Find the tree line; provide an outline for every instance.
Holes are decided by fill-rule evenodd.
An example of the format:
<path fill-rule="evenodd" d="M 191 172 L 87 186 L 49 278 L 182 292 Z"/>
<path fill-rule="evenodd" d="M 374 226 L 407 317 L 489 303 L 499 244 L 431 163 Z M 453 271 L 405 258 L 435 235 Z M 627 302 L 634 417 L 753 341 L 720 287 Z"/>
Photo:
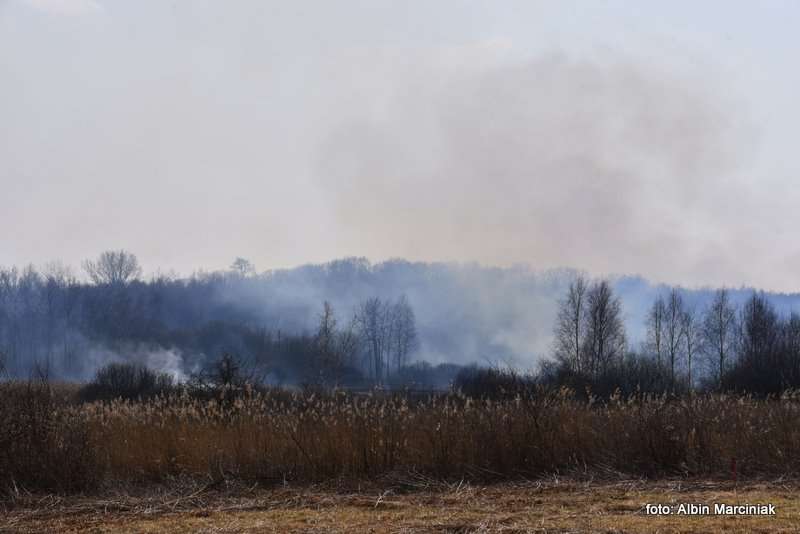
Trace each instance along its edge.
<path fill-rule="evenodd" d="M 87 378 L 101 365 L 119 360 L 159 367 L 154 357 L 173 349 L 170 355 L 180 357 L 177 368 L 199 376 L 215 369 L 224 358 L 234 358 L 244 375 L 260 381 L 279 383 L 317 383 L 355 385 L 383 383 L 408 364 L 418 345 L 415 314 L 405 295 L 394 299 L 371 297 L 355 305 L 349 320 L 338 320 L 331 302 L 322 302 L 315 329 L 296 324 L 270 326 L 261 310 L 239 304 L 230 296 L 258 291 L 258 285 L 249 283 L 255 272 L 249 261 L 238 258 L 227 272 L 203 274 L 184 280 L 158 274 L 149 281 L 141 280 L 142 270 L 135 255 L 123 250 L 107 251 L 81 265 L 89 282 L 82 282 L 69 268 L 54 262 L 39 270 L 32 267 L 0 269 L 0 376 L 23 377 L 36 373 L 56 378 Z"/>
<path fill-rule="evenodd" d="M 257 276 L 253 265 L 239 257 L 227 271 L 195 274 L 187 279 L 158 274 L 144 282 L 137 256 L 123 250 L 106 252 L 82 264 L 86 282 L 64 265 L 0 269 L 0 376 L 24 377 L 36 372 L 60 379 L 88 379 L 101 364 L 131 361 L 163 370 L 166 362 L 187 375 L 212 371 L 224 355 L 234 357 L 245 375 L 267 383 L 322 383 L 360 387 L 372 384 L 414 383 L 444 386 L 459 372 L 459 365 L 435 367 L 414 361 L 422 344 L 414 308 L 401 291 L 386 299 L 389 288 L 411 289 L 428 317 L 422 328 L 427 349 L 465 363 L 458 351 L 470 347 L 510 323 L 484 324 L 484 306 L 503 308 L 505 300 L 452 299 L 472 286 L 456 286 L 444 268 L 393 262 L 373 271 L 359 260 L 338 261 L 325 266 L 307 266 L 284 273 Z M 753 292 L 744 300 L 742 291 L 720 289 L 713 293 L 663 288 L 641 318 L 644 335 L 634 341 L 628 335 L 619 284 L 573 276 L 543 280 L 538 287 L 550 292 L 530 307 L 539 318 L 536 308 L 558 300 L 552 355 L 541 368 L 540 380 L 577 389 L 684 392 L 699 389 L 731 390 L 771 393 L 800 386 L 800 315 L 774 307 L 791 297 Z M 482 343 L 480 351 L 488 360 L 494 357 L 490 344 Z"/>
<path fill-rule="evenodd" d="M 733 303 L 728 289 L 722 288 L 715 291 L 709 303 L 702 308 L 687 304 L 680 288 L 672 287 L 655 299 L 645 317 L 645 339 L 638 348 L 630 345 L 624 324 L 622 303 L 607 280 L 589 281 L 585 276 L 577 276 L 569 285 L 566 294 L 560 302 L 554 332 L 554 363 L 544 364 L 543 377 L 552 383 L 579 384 L 607 392 L 618 387 L 631 393 L 635 390 L 689 392 L 699 389 L 773 394 L 800 387 L 800 313 L 779 314 L 764 292 L 754 291 L 741 307 Z"/>

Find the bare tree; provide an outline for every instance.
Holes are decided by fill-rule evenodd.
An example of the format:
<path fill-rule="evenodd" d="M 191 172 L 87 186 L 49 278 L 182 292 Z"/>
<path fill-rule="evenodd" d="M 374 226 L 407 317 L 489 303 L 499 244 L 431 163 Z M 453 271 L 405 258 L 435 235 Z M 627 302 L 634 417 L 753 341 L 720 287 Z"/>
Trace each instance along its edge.
<path fill-rule="evenodd" d="M 359 351 L 360 341 L 358 330 L 358 322 L 355 315 L 345 328 L 341 329 L 337 337 L 337 349 L 340 356 L 339 358 L 343 365 L 350 366 L 356 365 L 356 359 Z"/>
<path fill-rule="evenodd" d="M 711 364 L 712 372 L 715 376 L 719 390 L 723 387 L 723 378 L 735 350 L 736 336 L 736 312 L 730 301 L 728 291 L 724 288 L 716 291 L 712 302 L 704 314 L 701 325 L 702 347 L 705 355 Z"/>
<path fill-rule="evenodd" d="M 675 384 L 676 368 L 681 353 L 682 339 L 682 322 L 684 310 L 683 300 L 681 295 L 677 288 L 672 288 L 666 303 L 666 313 L 664 319 L 664 332 L 663 336 L 667 358 L 669 364 L 670 380 L 673 385 Z"/>
<path fill-rule="evenodd" d="M 387 379 L 392 366 L 397 370 L 407 363 L 409 356 L 417 347 L 417 337 L 414 313 L 405 296 L 401 296 L 396 303 L 375 297 L 362 302 L 356 312 L 354 324 L 365 349 L 365 367 L 374 380 L 379 381 Z"/>
<path fill-rule="evenodd" d="M 106 251 L 100 254 L 96 261 L 89 260 L 83 261 L 83 267 L 92 281 L 96 284 L 120 285 L 136 279 L 141 275 L 142 271 L 137 258 L 134 254 L 123 250 L 116 251 Z"/>
<path fill-rule="evenodd" d="M 596 376 L 606 371 L 609 365 L 622 357 L 626 348 L 626 339 L 622 315 L 622 307 L 619 298 L 615 296 L 608 281 L 604 280 L 594 283 L 587 293 L 587 322 L 585 352 L 586 363 L 583 368 L 590 374 Z"/>
<path fill-rule="evenodd" d="M 409 304 L 405 294 L 398 299 L 392 308 L 392 324 L 391 328 L 392 338 L 391 342 L 394 362 L 396 370 L 400 370 L 403 367 L 408 364 L 408 359 L 410 355 L 417 347 L 418 340 L 416 331 L 415 316 L 413 310 Z"/>
<path fill-rule="evenodd" d="M 739 324 L 739 358 L 737 364 L 739 375 L 736 385 L 750 391 L 777 392 L 788 386 L 783 376 L 784 369 L 780 349 L 781 326 L 780 320 L 774 307 L 763 292 L 754 292 L 741 309 Z"/>
<path fill-rule="evenodd" d="M 653 355 L 659 366 L 663 363 L 664 342 L 663 344 L 664 320 L 667 312 L 665 302 L 662 296 L 659 296 L 649 311 L 646 320 L 646 347 L 648 352 Z"/>
<path fill-rule="evenodd" d="M 39 290 L 42 285 L 42 278 L 31 264 L 21 271 L 17 283 L 17 298 L 19 305 L 22 345 L 26 358 L 30 362 L 36 362 L 40 359 L 37 349 L 43 337 L 41 330 L 42 323 L 40 319 L 43 309 Z"/>
<path fill-rule="evenodd" d="M 14 372 L 18 363 L 20 339 L 19 317 L 19 305 L 17 295 L 17 288 L 18 272 L 16 268 L 0 269 L 0 348 L 4 355 L 5 370 Z"/>
<path fill-rule="evenodd" d="M 560 303 L 554 332 L 555 348 L 555 355 L 558 360 L 574 372 L 581 372 L 582 352 L 585 344 L 587 311 L 587 296 L 588 284 L 584 276 L 579 275 L 570 283 L 566 297 Z"/>
<path fill-rule="evenodd" d="M 225 352 L 220 359 L 215 362 L 213 372 L 213 376 L 219 386 L 236 386 L 243 385 L 244 380 L 241 374 L 241 363 L 239 359 L 231 353 Z"/>
<path fill-rule="evenodd" d="M 77 310 L 79 309 L 80 293 L 81 289 L 77 279 L 69 270 L 64 281 L 65 286 L 61 303 L 61 309 L 63 325 L 62 336 L 62 358 L 67 370 L 72 371 L 74 367 L 77 340 L 81 338 L 76 320 Z"/>
<path fill-rule="evenodd" d="M 231 270 L 239 276 L 244 277 L 249 276 L 255 274 L 255 265 L 247 259 L 241 257 L 237 257 L 231 265 Z"/>
<path fill-rule="evenodd" d="M 319 326 L 314 340 L 316 348 L 318 360 L 318 365 L 322 374 L 323 380 L 329 379 L 333 375 L 340 365 L 337 338 L 338 337 L 336 319 L 332 305 L 327 300 L 323 304 L 323 311 L 319 317 Z"/>
<path fill-rule="evenodd" d="M 389 345 L 389 331 L 387 317 L 387 307 L 380 298 L 374 297 L 361 303 L 356 313 L 356 319 L 361 338 L 366 348 L 365 355 L 365 366 L 373 379 L 378 382 L 385 378 L 386 351 Z"/>
<path fill-rule="evenodd" d="M 684 342 L 688 376 L 688 382 L 689 392 L 693 391 L 694 383 L 693 364 L 698 348 L 702 342 L 700 327 L 698 323 L 697 315 L 694 308 L 686 308 L 682 315 L 682 334 Z"/>
<path fill-rule="evenodd" d="M 42 298 L 44 306 L 46 354 L 45 358 L 49 366 L 53 359 L 55 339 L 59 331 L 67 332 L 68 326 L 64 318 L 64 309 L 68 304 L 68 290 L 74 279 L 69 268 L 58 262 L 49 262 L 43 270 L 43 277 Z"/>

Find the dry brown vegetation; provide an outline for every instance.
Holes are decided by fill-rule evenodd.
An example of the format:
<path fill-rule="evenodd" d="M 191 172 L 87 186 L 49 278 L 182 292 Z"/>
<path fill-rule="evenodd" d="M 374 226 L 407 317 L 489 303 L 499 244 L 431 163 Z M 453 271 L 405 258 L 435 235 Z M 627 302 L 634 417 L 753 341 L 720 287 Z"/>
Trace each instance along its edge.
<path fill-rule="evenodd" d="M 4 514 L 0 509 L 0 532 L 184 532 L 233 533 L 248 532 L 305 533 L 354 532 L 395 533 L 547 532 L 712 533 L 797 532 L 800 515 L 796 481 L 751 482 L 737 486 L 730 482 L 614 480 L 598 481 L 553 478 L 483 485 L 460 481 L 447 484 L 417 477 L 346 486 L 328 484 L 262 488 L 233 483 L 207 490 L 197 482 L 148 488 L 146 492 L 108 492 L 101 497 L 91 496 L 32 498 Z M 776 516 L 647 516 L 644 504 L 710 503 L 774 503 Z"/>
<path fill-rule="evenodd" d="M 361 395 L 344 392 L 224 391 L 206 399 L 180 394 L 146 400 L 78 403 L 45 384 L 4 384 L 0 408 L 0 471 L 4 498 L 36 491 L 73 492 L 110 484 L 162 482 L 181 476 L 213 481 L 240 480 L 265 484 L 363 479 L 395 473 L 414 473 L 441 479 L 487 481 L 561 473 L 613 472 L 637 476 L 729 476 L 734 457 L 741 477 L 795 473 L 800 465 L 800 400 L 793 394 L 767 400 L 713 395 L 671 400 L 665 397 L 613 398 L 606 402 L 576 400 L 566 391 L 533 393 L 505 400 L 478 400 L 455 394 L 432 395 L 421 398 L 400 394 L 376 393 Z"/>

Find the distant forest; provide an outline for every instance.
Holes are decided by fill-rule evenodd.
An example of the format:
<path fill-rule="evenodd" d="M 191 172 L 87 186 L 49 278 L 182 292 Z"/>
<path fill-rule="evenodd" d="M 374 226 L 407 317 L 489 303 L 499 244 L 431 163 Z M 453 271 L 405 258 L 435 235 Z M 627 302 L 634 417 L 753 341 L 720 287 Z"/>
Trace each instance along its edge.
<path fill-rule="evenodd" d="M 748 289 L 685 289 L 654 285 L 636 276 L 592 280 L 574 270 L 535 271 L 525 267 L 493 268 L 470 264 L 423 263 L 395 260 L 374 264 L 358 257 L 259 273 L 250 262 L 238 257 L 228 270 L 181 277 L 159 274 L 144 278 L 136 255 L 122 250 L 106 252 L 82 264 L 80 272 L 59 264 L 0 269 L 0 369 L 6 377 L 24 378 L 39 373 L 53 379 L 86 380 L 107 363 L 138 363 L 182 380 L 213 367 L 223 357 L 234 358 L 253 380 L 275 384 L 322 384 L 358 387 L 377 384 L 446 387 L 463 366 L 511 367 L 535 372 L 538 379 L 580 386 L 674 388 L 718 388 L 775 391 L 800 385 L 800 318 L 795 313 L 800 295 L 761 293 Z"/>

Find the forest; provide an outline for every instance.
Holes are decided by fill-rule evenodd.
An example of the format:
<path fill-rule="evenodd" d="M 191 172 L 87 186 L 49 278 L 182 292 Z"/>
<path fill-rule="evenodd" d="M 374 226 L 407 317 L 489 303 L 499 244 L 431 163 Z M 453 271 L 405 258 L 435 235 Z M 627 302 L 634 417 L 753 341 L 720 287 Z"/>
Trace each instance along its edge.
<path fill-rule="evenodd" d="M 238 258 L 227 271 L 185 277 L 157 275 L 145 280 L 135 254 L 111 250 L 83 263 L 82 278 L 60 265 L 0 270 L 0 427 L 0 506 L 13 510 L 42 509 L 40 495 L 120 495 L 134 503 L 155 499 L 161 515 L 185 500 L 188 511 L 204 507 L 206 495 L 223 499 L 227 487 L 238 499 L 259 486 L 270 495 L 279 488 L 358 487 L 370 480 L 400 492 L 434 484 L 494 484 L 547 477 L 667 479 L 674 477 L 705 479 L 780 477 L 797 470 L 800 421 L 800 317 L 789 310 L 796 297 L 742 289 L 688 289 L 650 285 L 637 278 L 592 278 L 575 271 L 544 272 L 393 261 L 375 265 L 355 259 L 258 274 L 248 261 Z M 510 357 L 546 330 L 546 353 L 522 366 Z M 483 350 L 509 359 L 476 359 Z M 428 361 L 436 354 L 452 355 L 450 360 Z M 56 518 L 67 517 L 57 503 Z"/>
<path fill-rule="evenodd" d="M 373 265 L 362 259 L 337 260 L 327 264 L 258 273 L 250 262 L 238 257 L 226 271 L 196 273 L 189 277 L 157 274 L 145 279 L 136 255 L 125 250 L 107 251 L 83 263 L 79 272 L 60 264 L 0 269 L 0 369 L 5 377 L 89 381 L 107 364 L 133 364 L 170 376 L 176 383 L 205 376 L 227 357 L 247 381 L 268 385 L 320 385 L 332 387 L 368 388 L 376 386 L 447 390 L 461 372 L 463 381 L 478 368 L 505 369 L 529 382 L 591 390 L 607 395 L 615 391 L 733 391 L 768 394 L 800 386 L 800 316 L 791 310 L 800 297 L 745 289 L 690 289 L 652 285 L 634 276 L 594 280 L 577 271 L 564 270 L 543 272 L 440 264 L 419 264 L 398 260 Z"/>

